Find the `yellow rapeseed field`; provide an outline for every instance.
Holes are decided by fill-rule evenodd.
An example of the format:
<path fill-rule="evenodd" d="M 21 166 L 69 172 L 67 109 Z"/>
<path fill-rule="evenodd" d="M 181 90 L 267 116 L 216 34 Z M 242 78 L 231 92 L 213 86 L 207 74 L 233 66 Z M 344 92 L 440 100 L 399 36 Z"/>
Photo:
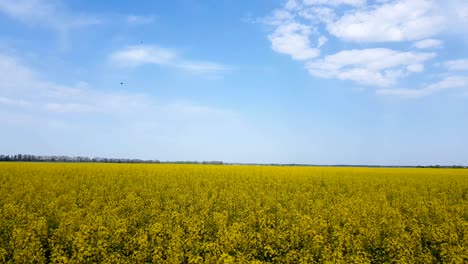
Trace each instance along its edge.
<path fill-rule="evenodd" d="M 468 170 L 456 169 L 406 169 L 249 166 L 110 164 L 5 163 L 0 163 L 0 263 L 9 263 L 258 263 L 262 262 L 285 263 L 468 263 Z"/>

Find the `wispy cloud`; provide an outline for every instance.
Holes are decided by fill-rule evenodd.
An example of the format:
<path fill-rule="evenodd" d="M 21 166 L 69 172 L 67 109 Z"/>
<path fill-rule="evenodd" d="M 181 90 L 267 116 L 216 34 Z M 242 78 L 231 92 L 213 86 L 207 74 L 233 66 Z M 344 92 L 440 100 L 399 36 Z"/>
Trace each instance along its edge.
<path fill-rule="evenodd" d="M 129 46 L 114 52 L 110 56 L 110 60 L 118 65 L 122 67 L 137 67 L 143 65 L 152 64 L 182 69 L 192 73 L 206 75 L 218 75 L 226 73 L 230 68 L 229 66 L 215 62 L 205 61 L 189 60 L 182 57 L 179 53 L 174 50 L 160 47 L 155 45 L 139 45 L 137 46 Z"/>
<path fill-rule="evenodd" d="M 42 0 L 17 0 L 13 1 L 7 0 L 0 0 L 0 12 L 29 25 L 42 25 L 56 30 L 63 31 L 69 30 L 78 27 L 94 25 L 102 23 L 100 19 L 86 14 L 72 12 L 68 10 L 62 5 L 60 1 Z"/>
<path fill-rule="evenodd" d="M 75 30 L 104 23 L 103 22 L 102 18 L 88 14 L 75 12 L 67 9 L 63 3 L 59 0 L 4 0 L 0 0 L 0 12 L 13 19 L 31 27 L 38 27 L 45 28 L 57 34 L 59 46 L 61 50 L 68 50 L 73 42 L 69 40 Z"/>
<path fill-rule="evenodd" d="M 438 48 L 442 47 L 443 42 L 441 40 L 435 39 L 423 39 L 425 40 L 421 40 L 414 43 L 414 46 L 419 49 L 429 49 Z"/>
<path fill-rule="evenodd" d="M 468 59 L 461 59 L 457 60 L 453 60 L 445 62 L 444 65 L 447 69 L 454 71 L 468 71 Z"/>
<path fill-rule="evenodd" d="M 449 76 L 440 81 L 429 85 L 423 88 L 417 89 L 400 88 L 394 89 L 383 89 L 377 90 L 377 94 L 381 95 L 390 96 L 394 96 L 406 98 L 418 98 L 426 96 L 445 90 L 459 89 L 463 89 L 468 90 L 468 77 L 464 76 Z"/>
<path fill-rule="evenodd" d="M 174 50 L 163 48 L 156 46 L 141 45 L 137 46 L 129 46 L 117 51 L 113 52 L 110 56 L 111 61 L 118 63 L 119 66 L 132 67 L 140 66 L 146 64 L 151 64 L 168 65 L 178 58 L 178 54 Z"/>
<path fill-rule="evenodd" d="M 50 111 L 63 113 L 66 112 L 95 112 L 100 109 L 98 109 L 91 105 L 82 104 L 78 103 L 49 103 L 45 104 L 45 109 Z"/>
<path fill-rule="evenodd" d="M 307 5 L 326 5 L 337 6 L 341 5 L 360 6 L 365 5 L 367 1 L 365 0 L 304 0 L 304 4 Z"/>
<path fill-rule="evenodd" d="M 140 15 L 129 15 L 127 16 L 126 17 L 126 22 L 131 25 L 142 25 L 151 24 L 155 22 L 156 21 L 156 17 L 154 16 L 148 15 L 150 16 Z"/>
<path fill-rule="evenodd" d="M 27 104 L 29 103 L 24 100 L 20 99 L 15 99 L 4 97 L 0 97 L 0 105 L 13 106 L 19 106 L 21 107 L 29 105 Z"/>
<path fill-rule="evenodd" d="M 9 55 L 0 54 L 0 72 L 2 72 L 2 81 L 0 84 L 0 91 L 2 95 L 0 98 L 0 105 L 36 111 L 45 111 L 59 113 L 73 113 L 77 114 L 96 113 L 111 115 L 120 114 L 137 114 L 144 115 L 167 112 L 167 109 L 171 109 L 175 115 L 176 113 L 185 115 L 190 112 L 196 115 L 227 112 L 221 109 L 184 102 L 183 104 L 178 101 L 174 102 L 162 102 L 148 94 L 138 93 L 134 93 L 126 91 L 113 89 L 109 90 L 96 90 L 86 83 L 82 82 L 72 85 L 64 85 L 42 79 L 38 72 L 26 65 L 17 58 Z"/>
<path fill-rule="evenodd" d="M 225 73 L 231 69 L 231 67 L 221 64 L 213 62 L 199 61 L 182 61 L 173 65 L 177 66 L 176 67 L 198 74 L 221 74 Z"/>
<path fill-rule="evenodd" d="M 89 84 L 82 82 L 70 85 L 57 82 L 44 77 L 39 70 L 33 68 L 26 62 L 14 56 L 0 53 L 0 70 L 2 77 L 0 84 L 0 113 L 2 120 L 0 132 L 3 138 L 12 137 L 17 140 L 0 142 L 1 149 L 6 152 L 24 149 L 44 153 L 55 153 L 106 156 L 135 157 L 148 157 L 166 160 L 209 160 L 213 159 L 232 160 L 232 153 L 245 158 L 245 152 L 254 153 L 265 148 L 258 148 L 258 144 L 266 140 L 264 134 L 256 131 L 254 125 L 240 114 L 229 109 L 210 104 L 188 101 L 182 97 L 161 99 L 151 94 L 119 90 L 115 87 L 102 87 L 96 88 Z M 273 145 L 264 143 L 267 148 Z M 226 148 L 230 149 L 229 153 L 224 152 Z"/>
<path fill-rule="evenodd" d="M 50 29 L 55 31 L 63 37 L 75 29 L 96 25 L 109 23 L 111 21 L 116 21 L 116 23 L 125 23 L 129 25 L 145 25 L 152 24 L 157 20 L 157 16 L 153 15 L 125 14 L 93 14 L 72 10 L 66 6 L 67 2 L 63 0 L 0 0 L 0 13 L 29 26 L 38 26 Z"/>

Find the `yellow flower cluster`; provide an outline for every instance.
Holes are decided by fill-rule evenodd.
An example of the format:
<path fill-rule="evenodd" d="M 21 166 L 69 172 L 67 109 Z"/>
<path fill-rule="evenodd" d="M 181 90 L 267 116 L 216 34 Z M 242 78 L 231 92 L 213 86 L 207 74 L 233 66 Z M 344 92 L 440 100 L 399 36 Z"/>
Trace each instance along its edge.
<path fill-rule="evenodd" d="M 456 169 L 395 169 L 304 167 L 185 165 L 149 164 L 79 164 L 39 163 L 0 163 L 0 263 L 296 263 L 468 263 L 468 170 Z"/>

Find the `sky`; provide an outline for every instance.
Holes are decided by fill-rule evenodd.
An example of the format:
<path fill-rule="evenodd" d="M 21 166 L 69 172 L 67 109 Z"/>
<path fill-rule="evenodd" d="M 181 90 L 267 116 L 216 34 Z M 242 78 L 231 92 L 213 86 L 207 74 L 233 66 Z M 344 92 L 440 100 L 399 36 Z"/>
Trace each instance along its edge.
<path fill-rule="evenodd" d="M 397 165 L 468 165 L 468 2 L 464 0 L 178 0 L 171 1 L 16 0 L 0 0 L 0 154 L 58 155 L 169 160 L 220 160 L 224 162 Z"/>

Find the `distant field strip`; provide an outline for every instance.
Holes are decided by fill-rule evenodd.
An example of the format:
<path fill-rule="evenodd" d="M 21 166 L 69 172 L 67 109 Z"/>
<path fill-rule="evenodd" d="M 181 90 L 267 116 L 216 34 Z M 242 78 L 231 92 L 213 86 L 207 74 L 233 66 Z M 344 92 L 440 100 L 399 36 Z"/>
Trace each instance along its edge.
<path fill-rule="evenodd" d="M 0 163 L 0 263 L 224 263 L 327 263 L 468 263 L 468 169 L 409 169 L 247 166 L 112 164 Z"/>

